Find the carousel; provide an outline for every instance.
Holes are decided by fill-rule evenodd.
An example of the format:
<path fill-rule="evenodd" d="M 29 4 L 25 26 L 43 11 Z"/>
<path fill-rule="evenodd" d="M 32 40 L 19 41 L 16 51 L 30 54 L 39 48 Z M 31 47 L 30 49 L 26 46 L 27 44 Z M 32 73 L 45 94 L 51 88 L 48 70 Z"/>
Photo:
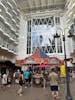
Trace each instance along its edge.
<path fill-rule="evenodd" d="M 32 55 L 24 59 L 20 60 L 18 60 L 16 61 L 18 66 L 19 66 L 19 65 L 24 67 L 25 66 L 29 68 L 31 66 L 34 71 L 33 79 L 33 83 L 37 85 L 40 85 L 44 83 L 41 83 L 46 80 L 47 80 L 47 76 L 49 71 L 53 68 L 54 68 L 58 69 L 61 65 L 62 64 L 62 60 L 59 59 L 55 57 L 50 57 L 43 52 L 44 51 L 40 49 L 36 49 L 38 50 Z M 45 80 L 44 79 L 43 75 L 44 77 L 45 75 Z"/>

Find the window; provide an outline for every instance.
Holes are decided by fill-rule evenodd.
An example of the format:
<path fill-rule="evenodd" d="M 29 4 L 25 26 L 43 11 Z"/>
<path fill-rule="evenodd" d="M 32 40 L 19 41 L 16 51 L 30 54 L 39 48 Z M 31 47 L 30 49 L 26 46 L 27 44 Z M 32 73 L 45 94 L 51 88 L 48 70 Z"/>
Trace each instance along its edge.
<path fill-rule="evenodd" d="M 61 53 L 62 53 L 62 45 L 61 38 L 58 42 L 57 40 L 57 47 L 56 45 L 54 35 L 56 32 L 56 28 L 60 28 L 61 27 L 60 24 L 60 18 L 58 17 L 56 17 L 51 16 L 53 17 L 43 18 L 39 18 L 31 20 L 28 21 L 27 28 L 28 33 L 27 36 L 27 54 L 30 54 L 31 52 L 34 53 L 36 51 L 37 47 L 41 47 L 45 53 L 58 53 L 56 52 Z M 54 17 L 55 19 L 55 20 L 54 22 Z"/>
<path fill-rule="evenodd" d="M 27 48 L 27 54 L 30 54 L 31 52 L 31 48 Z"/>
<path fill-rule="evenodd" d="M 62 37 L 58 38 L 57 43 L 57 53 L 62 53 L 62 42 L 61 38 Z"/>
<path fill-rule="evenodd" d="M 55 22 L 56 24 L 60 24 L 60 17 L 55 17 Z"/>
<path fill-rule="evenodd" d="M 27 26 L 27 32 L 28 30 L 27 39 L 27 54 L 30 54 L 31 52 L 31 20 L 29 20 Z"/>

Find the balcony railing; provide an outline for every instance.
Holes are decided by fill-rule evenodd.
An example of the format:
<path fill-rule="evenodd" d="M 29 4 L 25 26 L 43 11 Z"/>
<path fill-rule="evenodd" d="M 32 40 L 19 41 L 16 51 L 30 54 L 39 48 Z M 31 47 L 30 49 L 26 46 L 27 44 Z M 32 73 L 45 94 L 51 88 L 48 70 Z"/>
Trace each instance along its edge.
<path fill-rule="evenodd" d="M 11 3 L 9 2 L 7 2 L 7 7 L 11 9 L 13 9 L 13 7 Z"/>
<path fill-rule="evenodd" d="M 75 44 L 73 44 L 73 50 L 75 50 Z"/>
<path fill-rule="evenodd" d="M 6 0 L 2 0 L 0 3 L 0 4 L 6 11 L 6 7 L 7 5 L 5 1 Z"/>
<path fill-rule="evenodd" d="M 5 39 L 2 37 L 0 37 L 0 45 L 1 49 L 6 50 L 9 52 L 14 53 L 12 54 L 16 54 L 17 45 L 15 44 L 9 43 L 7 39 Z"/>

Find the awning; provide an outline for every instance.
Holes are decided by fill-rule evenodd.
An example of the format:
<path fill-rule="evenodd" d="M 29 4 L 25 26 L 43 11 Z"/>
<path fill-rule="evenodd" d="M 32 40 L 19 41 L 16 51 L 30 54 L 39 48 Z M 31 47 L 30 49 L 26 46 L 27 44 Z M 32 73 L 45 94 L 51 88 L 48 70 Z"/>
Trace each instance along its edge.
<path fill-rule="evenodd" d="M 57 66 L 61 65 L 61 62 L 63 62 L 59 59 L 55 57 L 50 57 L 46 54 L 45 54 L 43 50 L 39 48 L 40 49 L 36 49 L 38 50 L 32 55 L 26 58 L 21 60 L 17 60 L 17 64 L 20 65 L 28 65 L 32 64 L 30 65 L 35 64 L 43 64 L 52 65 L 53 67 L 53 65 Z"/>

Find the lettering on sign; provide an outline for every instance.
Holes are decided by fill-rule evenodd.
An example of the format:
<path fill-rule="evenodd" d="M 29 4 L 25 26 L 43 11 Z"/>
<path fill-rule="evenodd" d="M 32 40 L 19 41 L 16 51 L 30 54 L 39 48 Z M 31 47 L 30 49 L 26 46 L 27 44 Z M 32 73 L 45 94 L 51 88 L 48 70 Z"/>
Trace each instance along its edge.
<path fill-rule="evenodd" d="M 35 61 L 31 58 L 29 58 L 25 60 L 25 63 L 34 63 Z"/>
<path fill-rule="evenodd" d="M 58 60 L 56 59 L 49 59 L 48 62 L 49 63 L 57 64 L 58 62 Z"/>

